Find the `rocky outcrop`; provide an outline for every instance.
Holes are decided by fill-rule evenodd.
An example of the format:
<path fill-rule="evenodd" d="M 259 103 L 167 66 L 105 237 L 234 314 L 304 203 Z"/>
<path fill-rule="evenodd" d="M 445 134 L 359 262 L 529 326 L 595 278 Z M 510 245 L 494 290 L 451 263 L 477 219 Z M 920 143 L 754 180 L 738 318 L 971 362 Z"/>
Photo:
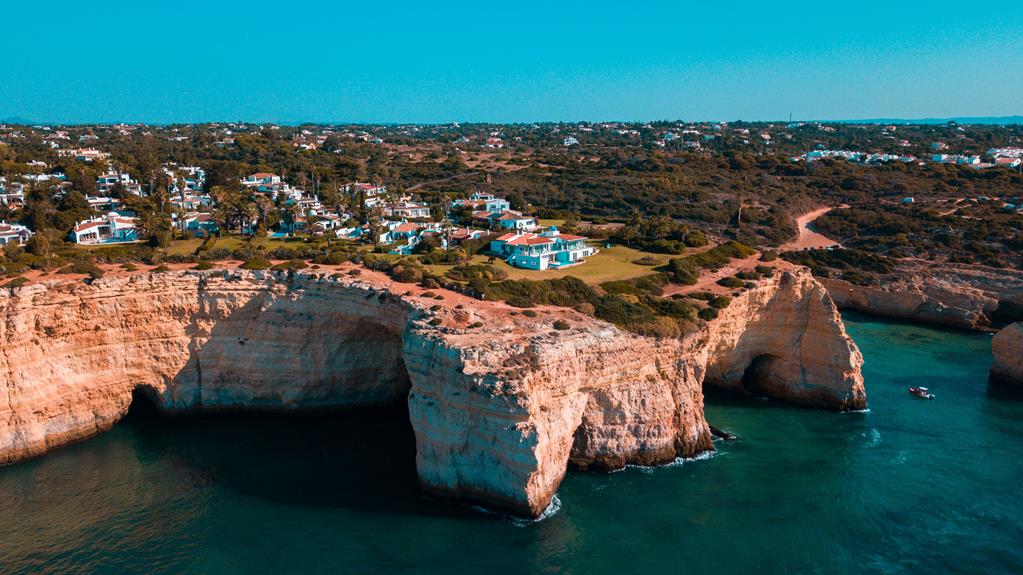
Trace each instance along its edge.
<path fill-rule="evenodd" d="M 706 349 L 708 354 L 707 383 L 733 390 L 774 397 L 805 406 L 858 411 L 866 407 L 866 397 L 861 373 L 862 355 L 846 332 L 839 313 L 825 288 L 806 273 L 783 273 L 778 280 L 753 289 L 736 298 L 710 327 L 710 342 Z"/>
<path fill-rule="evenodd" d="M 992 338 L 992 350 L 994 361 L 990 372 L 992 380 L 1017 385 L 1023 385 L 1023 323 L 1013 323 L 1000 331 Z"/>
<path fill-rule="evenodd" d="M 838 307 L 859 310 L 876 315 L 924 323 L 968 329 L 985 329 L 1019 319 L 1023 314 L 1023 272 L 978 266 L 903 260 L 894 273 L 880 277 L 876 285 L 863 286 L 836 279 L 821 279 Z"/>
<path fill-rule="evenodd" d="M 226 271 L 143 274 L 81 282 L 53 282 L 0 291 L 0 463 L 9 463 L 102 432 L 124 416 L 135 394 L 142 392 L 166 413 L 245 409 L 297 410 L 345 407 L 406 401 L 416 438 L 418 475 L 423 488 L 435 494 L 496 504 L 526 514 L 539 515 L 550 502 L 568 466 L 612 469 L 628 464 L 659 464 L 712 449 L 709 427 L 703 415 L 702 381 L 772 396 L 803 404 L 838 409 L 864 406 L 859 353 L 846 335 L 828 294 L 806 272 L 784 273 L 743 294 L 703 331 L 678 341 L 639 337 L 568 309 L 544 308 L 530 318 L 499 302 L 481 302 L 453 293 L 434 294 L 369 271 L 346 268 L 330 274 Z M 569 330 L 553 330 L 554 320 L 567 321 Z"/>

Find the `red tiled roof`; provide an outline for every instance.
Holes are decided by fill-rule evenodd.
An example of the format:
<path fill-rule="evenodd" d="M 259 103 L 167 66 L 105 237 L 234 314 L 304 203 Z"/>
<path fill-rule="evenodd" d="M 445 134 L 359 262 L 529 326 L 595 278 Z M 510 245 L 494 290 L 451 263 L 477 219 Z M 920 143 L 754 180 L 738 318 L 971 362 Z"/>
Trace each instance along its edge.
<path fill-rule="evenodd" d="M 568 241 L 579 240 L 583 240 L 587 237 L 582 236 L 567 234 L 561 234 L 559 233 L 558 237 L 564 240 Z"/>
<path fill-rule="evenodd" d="M 401 232 L 409 232 L 416 231 L 421 228 L 418 224 L 407 222 L 408 223 L 403 223 L 395 227 L 392 231 Z"/>

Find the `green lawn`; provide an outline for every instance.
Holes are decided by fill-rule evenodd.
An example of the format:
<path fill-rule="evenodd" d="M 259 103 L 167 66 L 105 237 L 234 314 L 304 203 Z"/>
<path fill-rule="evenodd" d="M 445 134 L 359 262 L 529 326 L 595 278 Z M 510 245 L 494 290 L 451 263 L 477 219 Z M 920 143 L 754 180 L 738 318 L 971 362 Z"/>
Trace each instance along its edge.
<path fill-rule="evenodd" d="M 214 246 L 214 248 L 232 250 L 246 247 L 250 248 L 261 247 L 268 250 L 278 247 L 319 247 L 326 243 L 326 238 L 315 238 L 307 244 L 302 238 L 285 239 L 271 238 L 264 236 L 259 236 L 251 238 L 239 235 L 231 235 L 218 238 Z M 173 240 L 167 250 L 168 255 L 180 255 L 185 256 L 192 255 L 201 244 L 203 240 L 196 238 L 181 240 Z"/>
<path fill-rule="evenodd" d="M 539 219 L 537 223 L 541 226 L 552 226 L 559 227 L 563 225 L 565 221 L 564 219 Z"/>

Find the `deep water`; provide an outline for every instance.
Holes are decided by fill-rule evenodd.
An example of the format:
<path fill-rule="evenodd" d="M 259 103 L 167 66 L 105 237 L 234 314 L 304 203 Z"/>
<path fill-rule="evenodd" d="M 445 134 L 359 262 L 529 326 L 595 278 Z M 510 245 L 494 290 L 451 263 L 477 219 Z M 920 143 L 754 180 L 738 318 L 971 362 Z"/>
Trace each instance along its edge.
<path fill-rule="evenodd" d="M 429 499 L 416 491 L 412 434 L 401 412 L 346 413 L 307 417 L 228 417 L 164 420 L 139 414 L 103 436 L 0 471 L 0 573 L 462 573 L 930 573 L 1023 573 L 1023 394 L 988 385 L 989 335 L 937 330 L 846 314 L 848 330 L 863 351 L 870 412 L 839 414 L 792 408 L 774 402 L 710 395 L 706 413 L 712 424 L 738 435 L 737 441 L 719 442 L 716 456 L 657 469 L 629 469 L 613 474 L 570 473 L 559 491 L 560 511 L 534 524 Z M 932 401 L 917 400 L 905 392 L 910 385 L 928 385 L 938 397 Z"/>

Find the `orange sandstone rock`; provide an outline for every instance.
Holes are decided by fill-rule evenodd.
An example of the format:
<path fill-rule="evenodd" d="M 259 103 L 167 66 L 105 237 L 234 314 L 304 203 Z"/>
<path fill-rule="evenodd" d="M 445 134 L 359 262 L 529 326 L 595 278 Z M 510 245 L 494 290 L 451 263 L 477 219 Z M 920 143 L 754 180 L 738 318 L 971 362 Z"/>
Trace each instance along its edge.
<path fill-rule="evenodd" d="M 676 341 L 641 337 L 568 309 L 546 308 L 535 318 L 516 313 L 502 302 L 481 302 L 446 291 L 443 301 L 421 296 L 423 290 L 364 269 L 359 275 L 222 270 L 205 272 L 183 271 L 102 278 L 88 285 L 79 281 L 48 282 L 0 292 L 0 464 L 13 462 L 105 431 L 126 414 L 135 390 L 142 389 L 168 413 L 246 409 L 300 410 L 406 402 L 416 439 L 418 476 L 424 489 L 437 494 L 494 504 L 533 516 L 547 508 L 570 462 L 579 468 L 617 468 L 627 464 L 658 464 L 713 449 L 703 410 L 702 380 L 729 388 L 749 390 L 804 404 L 841 410 L 865 406 L 858 349 L 847 337 L 830 297 L 806 271 L 782 273 L 739 297 L 701 332 Z M 563 318 L 574 329 L 554 332 L 552 323 Z"/>

